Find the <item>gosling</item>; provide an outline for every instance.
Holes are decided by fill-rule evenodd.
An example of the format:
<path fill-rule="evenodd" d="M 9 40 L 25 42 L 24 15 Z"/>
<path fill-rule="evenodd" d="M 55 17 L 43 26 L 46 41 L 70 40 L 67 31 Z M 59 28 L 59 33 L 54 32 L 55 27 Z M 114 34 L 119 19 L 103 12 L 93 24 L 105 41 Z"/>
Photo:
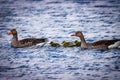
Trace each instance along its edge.
<path fill-rule="evenodd" d="M 52 41 L 50 42 L 50 46 L 58 48 L 56 47 L 60 47 L 60 44 L 58 43 L 56 43 Z"/>

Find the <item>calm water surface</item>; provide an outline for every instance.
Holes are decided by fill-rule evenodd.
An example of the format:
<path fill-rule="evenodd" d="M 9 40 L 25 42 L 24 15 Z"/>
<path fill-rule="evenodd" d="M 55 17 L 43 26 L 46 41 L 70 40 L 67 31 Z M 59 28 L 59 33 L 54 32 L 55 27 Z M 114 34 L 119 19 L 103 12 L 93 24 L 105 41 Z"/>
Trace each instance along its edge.
<path fill-rule="evenodd" d="M 82 31 L 85 36 L 86 41 L 90 43 L 91 42 L 96 41 L 102 39 L 120 39 L 120 0 L 14 0 L 0 0 L 0 80 L 120 80 L 120 49 L 102 50 L 96 50 L 82 49 L 79 47 L 74 47 L 66 48 L 62 47 L 58 48 L 50 47 L 49 42 L 51 41 L 57 42 L 61 44 L 63 40 L 72 41 L 79 40 L 79 38 L 69 36 L 76 31 Z M 44 47 L 37 46 L 22 48 L 11 48 L 11 41 L 12 37 L 7 34 L 8 30 L 16 28 L 18 32 L 19 40 L 28 37 L 34 37 L 38 38 L 40 37 L 44 37 L 49 39 L 49 41 Z"/>

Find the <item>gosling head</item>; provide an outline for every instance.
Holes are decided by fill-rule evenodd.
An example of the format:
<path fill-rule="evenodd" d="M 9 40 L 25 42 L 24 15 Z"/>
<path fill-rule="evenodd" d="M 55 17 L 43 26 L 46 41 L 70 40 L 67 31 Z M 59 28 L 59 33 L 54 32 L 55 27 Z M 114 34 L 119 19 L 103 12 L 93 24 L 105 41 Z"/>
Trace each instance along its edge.
<path fill-rule="evenodd" d="M 54 44 L 53 40 L 52 42 L 51 40 L 50 44 Z"/>
<path fill-rule="evenodd" d="M 65 39 L 62 43 L 63 44 L 67 43 L 66 42 Z"/>

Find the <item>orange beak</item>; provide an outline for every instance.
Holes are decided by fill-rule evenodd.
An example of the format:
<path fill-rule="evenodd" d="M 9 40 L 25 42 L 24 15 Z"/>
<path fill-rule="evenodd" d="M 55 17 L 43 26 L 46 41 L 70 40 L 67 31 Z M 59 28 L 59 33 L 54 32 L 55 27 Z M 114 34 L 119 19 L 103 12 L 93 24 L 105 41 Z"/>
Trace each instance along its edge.
<path fill-rule="evenodd" d="M 71 34 L 71 36 L 76 36 L 76 34 Z"/>
<path fill-rule="evenodd" d="M 8 31 L 8 35 L 12 35 L 12 34 L 11 30 L 9 33 Z"/>

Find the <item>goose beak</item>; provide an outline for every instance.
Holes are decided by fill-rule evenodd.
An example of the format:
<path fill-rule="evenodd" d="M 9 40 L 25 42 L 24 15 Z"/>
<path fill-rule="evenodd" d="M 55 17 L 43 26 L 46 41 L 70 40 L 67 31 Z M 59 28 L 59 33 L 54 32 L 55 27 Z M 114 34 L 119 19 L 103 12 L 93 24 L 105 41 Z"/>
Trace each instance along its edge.
<path fill-rule="evenodd" d="M 71 36 L 76 36 L 76 34 L 71 34 Z"/>
<path fill-rule="evenodd" d="M 11 30 L 9 33 L 8 31 L 8 35 L 12 35 L 12 34 Z"/>

